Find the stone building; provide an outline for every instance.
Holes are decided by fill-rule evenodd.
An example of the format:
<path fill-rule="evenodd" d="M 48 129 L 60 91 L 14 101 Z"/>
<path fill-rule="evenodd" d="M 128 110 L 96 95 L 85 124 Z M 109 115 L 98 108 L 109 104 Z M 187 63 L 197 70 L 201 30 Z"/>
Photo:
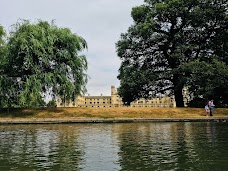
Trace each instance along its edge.
<path fill-rule="evenodd" d="M 156 98 L 145 100 L 147 99 L 141 99 L 131 102 L 130 106 L 133 107 L 176 107 L 176 103 L 175 102 L 174 97 L 158 97 L 160 98 Z"/>
<path fill-rule="evenodd" d="M 57 107 L 122 107 L 123 105 L 122 98 L 119 96 L 117 91 L 115 87 L 113 86 L 111 86 L 111 96 L 103 96 L 102 94 L 99 96 L 78 96 L 73 100 L 75 101 L 70 100 L 65 102 L 65 103 L 60 100 L 62 99 L 58 99 L 57 102 Z"/>
<path fill-rule="evenodd" d="M 119 95 L 115 87 L 116 86 L 111 86 L 111 96 L 103 96 L 102 94 L 99 96 L 77 96 L 73 101 L 71 100 L 65 102 L 65 103 L 60 99 L 57 100 L 57 107 L 122 107 L 124 106 L 122 100 L 122 99 Z M 143 99 L 141 99 L 134 101 L 130 104 L 130 107 L 176 107 L 175 101 L 173 97 L 161 97 L 159 98 L 155 98 L 147 100 Z"/>

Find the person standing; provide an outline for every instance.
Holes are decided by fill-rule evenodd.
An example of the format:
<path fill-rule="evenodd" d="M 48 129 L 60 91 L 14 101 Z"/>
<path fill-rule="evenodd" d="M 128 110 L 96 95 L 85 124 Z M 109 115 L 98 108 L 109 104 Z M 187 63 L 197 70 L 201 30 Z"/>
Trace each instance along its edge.
<path fill-rule="evenodd" d="M 213 113 L 214 107 L 214 105 L 215 107 L 214 102 L 212 98 L 208 103 L 210 112 L 210 116 L 213 116 Z"/>
<path fill-rule="evenodd" d="M 205 106 L 206 117 L 207 115 L 208 117 L 209 109 L 208 102 Z"/>

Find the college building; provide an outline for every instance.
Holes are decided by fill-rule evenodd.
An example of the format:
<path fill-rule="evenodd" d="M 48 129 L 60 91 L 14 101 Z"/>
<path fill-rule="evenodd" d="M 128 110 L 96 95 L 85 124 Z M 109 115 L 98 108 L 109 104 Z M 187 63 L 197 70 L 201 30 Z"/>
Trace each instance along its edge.
<path fill-rule="evenodd" d="M 116 90 L 115 86 L 111 86 L 111 96 L 103 96 L 102 94 L 99 96 L 77 96 L 73 101 L 71 100 L 66 101 L 65 103 L 60 99 L 57 100 L 57 107 L 122 107 L 123 105 L 122 99 L 118 94 L 117 90 Z"/>
<path fill-rule="evenodd" d="M 57 107 L 105 107 L 124 107 L 124 105 L 122 99 L 119 95 L 115 87 L 116 86 L 111 86 L 111 96 L 103 96 L 102 94 L 99 96 L 76 96 L 74 100 L 68 100 L 64 102 L 59 98 L 57 101 Z M 141 99 L 131 102 L 130 107 L 176 107 L 174 96 L 169 97 L 167 96 L 165 97 L 160 97 L 149 99 Z M 189 99 L 186 92 L 186 88 L 184 91 L 183 89 L 184 101 L 186 107 L 189 100 Z"/>

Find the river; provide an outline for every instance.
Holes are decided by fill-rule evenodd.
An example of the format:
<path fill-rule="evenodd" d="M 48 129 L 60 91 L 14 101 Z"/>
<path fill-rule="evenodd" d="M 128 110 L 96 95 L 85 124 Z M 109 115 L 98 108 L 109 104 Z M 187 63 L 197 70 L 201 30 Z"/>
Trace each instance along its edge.
<path fill-rule="evenodd" d="M 106 124 L 102 123 L 88 124 L 60 124 L 0 125 L 0 171 L 18 170 L 25 171 L 35 170 L 36 171 L 131 171 L 140 170 L 138 171 L 168 170 L 228 170 L 228 123 L 218 122 L 153 122 L 151 123 L 118 123 Z"/>

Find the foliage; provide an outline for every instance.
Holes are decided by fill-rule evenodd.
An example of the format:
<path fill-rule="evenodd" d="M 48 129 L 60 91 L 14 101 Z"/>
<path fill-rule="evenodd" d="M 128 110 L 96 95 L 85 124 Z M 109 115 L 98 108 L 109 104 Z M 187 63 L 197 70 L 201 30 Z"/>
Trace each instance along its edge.
<path fill-rule="evenodd" d="M 37 23 L 30 23 L 27 19 L 16 23 L 10 33 L 7 43 L 7 52 L 4 60 L 0 61 L 3 63 L 1 76 L 4 77 L 1 87 L 5 82 L 7 84 L 6 89 L 7 90 L 4 95 L 6 100 L 17 98 L 17 102 L 11 101 L 10 104 L 14 104 L 23 107 L 35 107 L 40 104 L 37 103 L 42 101 L 43 96 L 49 94 L 54 98 L 58 95 L 66 100 L 72 98 L 75 94 L 79 94 L 85 91 L 85 85 L 87 81 L 87 76 L 85 72 L 87 69 L 87 61 L 85 55 L 79 55 L 80 52 L 87 48 L 86 41 L 81 37 L 73 33 L 67 28 L 58 28 L 53 22 L 49 24 L 48 22 L 39 20 Z"/>
<path fill-rule="evenodd" d="M 159 93 L 170 95 L 174 94 L 177 106 L 180 107 L 184 106 L 182 91 L 185 86 L 189 87 L 190 93 L 198 96 L 206 94 L 212 96 L 215 91 L 216 87 L 213 79 L 222 77 L 223 73 L 227 73 L 227 67 L 222 70 L 215 70 L 218 72 L 211 72 L 212 77 L 208 77 L 203 74 L 207 79 L 207 84 L 198 84 L 197 80 L 200 79 L 196 76 L 202 72 L 195 72 L 199 66 L 205 65 L 209 67 L 215 67 L 215 60 L 226 66 L 228 61 L 227 50 L 227 27 L 228 23 L 227 8 L 227 3 L 221 0 L 146 0 L 143 5 L 133 8 L 131 13 L 134 23 L 128 30 L 127 33 L 121 34 L 121 39 L 116 43 L 118 55 L 122 61 L 119 71 L 120 87 L 120 93 L 126 103 L 130 103 L 132 100 L 143 97 L 151 97 Z M 204 91 L 204 89 L 209 86 L 212 91 Z M 135 75 L 139 76 L 136 82 Z"/>
<path fill-rule="evenodd" d="M 228 81 L 228 66 L 225 62 L 221 61 L 216 60 L 218 59 L 213 59 L 211 63 L 203 62 L 196 61 L 185 64 L 184 70 L 190 70 L 191 72 L 191 77 L 187 79 L 186 78 L 188 86 L 189 84 L 190 89 L 189 90 L 194 93 L 194 97 L 203 97 L 205 101 L 206 100 L 214 99 L 215 103 L 216 103 L 216 107 L 228 107 L 228 87 L 227 89 Z M 192 104 L 194 104 L 195 102 L 197 98 L 194 98 Z M 198 106 L 193 106 L 196 107 Z"/>
<path fill-rule="evenodd" d="M 207 103 L 208 105 L 208 101 L 204 99 L 199 97 L 196 97 L 194 98 L 190 101 L 188 105 L 189 107 L 204 108 Z"/>
<path fill-rule="evenodd" d="M 6 33 L 5 33 L 4 29 L 0 24 L 0 57 L 2 58 L 3 53 L 4 51 L 3 52 L 4 48 L 4 43 L 5 45 L 4 37 Z"/>
<path fill-rule="evenodd" d="M 56 107 L 57 106 L 55 101 L 53 100 L 52 100 L 47 103 L 47 107 Z"/>
<path fill-rule="evenodd" d="M 5 83 L 4 79 L 5 81 L 4 77 L 5 78 L 3 75 L 3 68 L 6 49 L 5 44 L 5 38 L 6 34 L 4 29 L 0 24 L 0 107 L 5 105 L 4 97 L 5 99 L 4 95 L 6 91 L 5 88 L 6 88 L 4 84 Z"/>

